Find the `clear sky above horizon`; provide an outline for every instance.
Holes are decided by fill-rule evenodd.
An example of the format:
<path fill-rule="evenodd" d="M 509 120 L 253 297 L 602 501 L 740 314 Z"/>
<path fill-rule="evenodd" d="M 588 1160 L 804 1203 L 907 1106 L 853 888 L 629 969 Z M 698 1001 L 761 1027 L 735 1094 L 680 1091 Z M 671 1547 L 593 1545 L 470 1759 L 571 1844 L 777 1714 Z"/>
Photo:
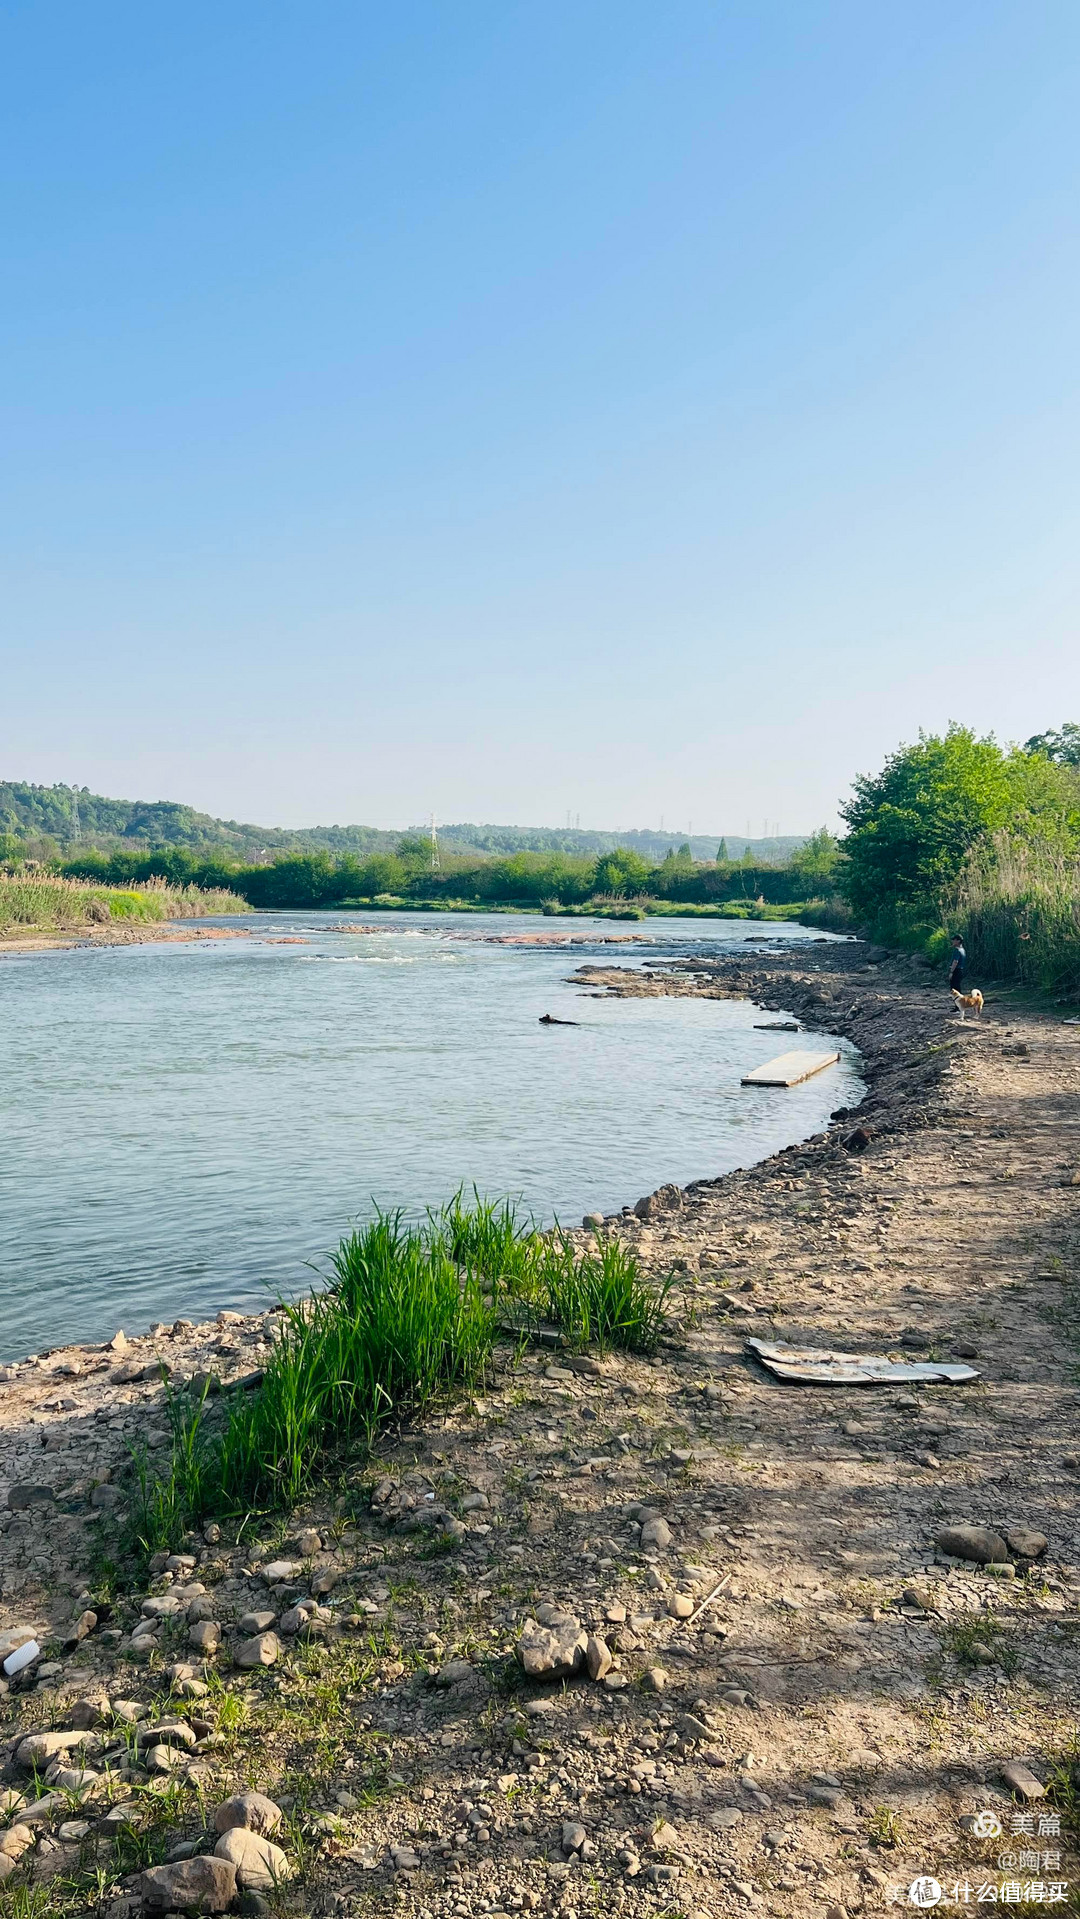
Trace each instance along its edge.
<path fill-rule="evenodd" d="M 706 830 L 810 830 L 900 740 L 957 719 L 1014 739 L 1080 716 L 1079 390 L 1080 15 L 1074 0 L 912 0 L 900 9 L 853 0 L 542 0 L 173 4 L 11 0 L 0 12 L 0 162 L 3 172 L 0 778 L 73 781 L 119 797 L 180 798 L 217 814 L 274 824 L 464 820 Z"/>

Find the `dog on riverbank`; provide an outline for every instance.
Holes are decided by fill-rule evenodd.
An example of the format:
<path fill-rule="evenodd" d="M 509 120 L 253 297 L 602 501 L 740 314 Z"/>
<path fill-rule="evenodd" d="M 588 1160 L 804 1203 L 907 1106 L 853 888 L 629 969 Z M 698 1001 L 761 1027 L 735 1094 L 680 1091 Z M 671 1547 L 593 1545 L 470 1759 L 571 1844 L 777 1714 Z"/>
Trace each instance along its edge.
<path fill-rule="evenodd" d="M 976 1018 L 981 1017 L 984 1004 L 984 998 L 980 990 L 976 988 L 971 993 L 965 994 L 953 988 L 951 992 L 962 1022 L 966 1019 L 967 1009 L 971 1008 Z"/>

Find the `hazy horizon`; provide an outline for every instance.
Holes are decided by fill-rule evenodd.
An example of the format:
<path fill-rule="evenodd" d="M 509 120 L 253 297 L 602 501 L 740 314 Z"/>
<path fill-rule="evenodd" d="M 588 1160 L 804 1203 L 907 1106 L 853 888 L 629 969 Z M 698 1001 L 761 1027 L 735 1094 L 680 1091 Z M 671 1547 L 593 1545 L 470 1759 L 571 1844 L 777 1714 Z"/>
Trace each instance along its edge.
<path fill-rule="evenodd" d="M 714 5 L 426 0 L 406 10 L 246 0 L 174 10 L 63 1 L 9 10 L 2 25 L 7 298 L 0 313 L 4 422 L 0 756 L 35 782 L 77 781 L 102 794 L 172 794 L 217 817 L 304 822 L 618 820 L 778 824 L 781 835 L 836 823 L 838 800 L 897 743 L 956 720 L 1017 740 L 1080 715 L 1077 363 L 1080 12 L 1064 0 L 868 9 L 851 0 Z"/>

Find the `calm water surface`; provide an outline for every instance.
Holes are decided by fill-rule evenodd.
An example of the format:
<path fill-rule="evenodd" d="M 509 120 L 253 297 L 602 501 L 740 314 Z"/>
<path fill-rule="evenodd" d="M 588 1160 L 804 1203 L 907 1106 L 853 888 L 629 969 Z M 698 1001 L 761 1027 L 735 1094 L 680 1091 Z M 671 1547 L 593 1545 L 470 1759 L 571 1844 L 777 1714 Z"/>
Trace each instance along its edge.
<path fill-rule="evenodd" d="M 821 1128 L 831 1109 L 861 1096 L 856 1053 L 846 1046 L 840 1064 L 795 1090 L 741 1089 L 740 1074 L 789 1047 L 814 1047 L 814 1034 L 770 1035 L 752 1030 L 761 1013 L 748 1003 L 681 999 L 611 1001 L 584 996 L 566 977 L 582 960 L 639 965 L 655 946 L 541 951 L 483 944 L 476 935 L 555 930 L 540 916 L 358 915 L 376 934 L 343 933 L 340 913 L 244 916 L 252 939 L 27 955 L 0 961 L 0 1359 L 169 1319 L 265 1304 L 270 1293 L 301 1291 L 342 1232 L 377 1205 L 419 1210 L 468 1183 L 488 1194 L 517 1194 L 538 1219 L 578 1224 L 583 1211 L 613 1211 L 669 1179 L 681 1184 L 750 1163 Z M 749 938 L 814 938 L 801 927 L 668 919 L 648 926 L 661 950 L 736 950 Z M 539 1026 L 543 1012 L 581 1022 L 576 1030 Z M 573 922 L 575 933 L 618 931 L 609 923 Z M 307 945 L 265 943 L 299 933 Z"/>

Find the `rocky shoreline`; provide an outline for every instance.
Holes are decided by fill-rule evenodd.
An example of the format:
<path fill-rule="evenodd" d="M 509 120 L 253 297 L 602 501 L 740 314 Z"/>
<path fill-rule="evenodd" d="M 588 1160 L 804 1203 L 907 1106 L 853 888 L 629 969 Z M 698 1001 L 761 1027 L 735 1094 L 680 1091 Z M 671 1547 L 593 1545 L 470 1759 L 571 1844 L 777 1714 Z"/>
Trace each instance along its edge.
<path fill-rule="evenodd" d="M 486 1394 L 387 1441 L 377 1462 L 303 1511 L 207 1528 L 130 1592 L 106 1565 L 126 1500 L 129 1445 L 169 1443 L 161 1374 L 244 1390 L 271 1348 L 275 1314 L 157 1327 L 142 1338 L 42 1355 L 0 1372 L 0 1662 L 33 1636 L 41 1648 L 0 1697 L 0 1903 L 27 1880 L 49 1885 L 55 1913 L 263 1908 L 345 1914 L 373 1907 L 426 1919 L 507 1912 L 838 1915 L 877 1910 L 920 1874 L 978 1885 L 1074 1886 L 1080 1865 L 1066 1776 L 1080 1691 L 1075 1277 L 1080 1253 L 1080 1029 L 1000 998 L 977 1027 L 954 1020 L 938 978 L 857 945 L 810 944 L 761 956 L 579 969 L 583 992 L 741 995 L 855 1042 L 870 1090 L 825 1133 L 744 1172 L 651 1195 L 598 1229 L 625 1239 L 650 1274 L 678 1274 L 687 1317 L 655 1360 L 503 1353 Z M 785 1386 L 747 1353 L 746 1332 L 797 1344 L 971 1361 L 976 1382 L 911 1389 Z M 220 1810 L 256 1786 L 265 1802 L 237 1825 L 282 1852 L 273 1872 L 217 1822 Z"/>

